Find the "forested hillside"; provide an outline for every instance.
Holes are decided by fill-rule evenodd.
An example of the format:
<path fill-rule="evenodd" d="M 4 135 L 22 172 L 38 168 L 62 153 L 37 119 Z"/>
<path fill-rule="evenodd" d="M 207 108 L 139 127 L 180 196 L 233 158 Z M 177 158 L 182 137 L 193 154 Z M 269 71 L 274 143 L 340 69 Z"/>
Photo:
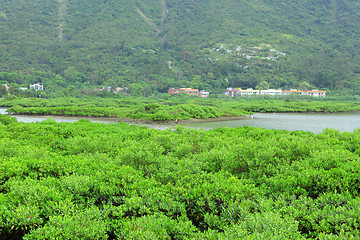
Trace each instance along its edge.
<path fill-rule="evenodd" d="M 31 0 L 4 0 L 0 7 L 0 83 L 24 85 L 39 82 L 44 83 L 47 92 L 63 92 L 64 87 L 69 90 L 98 86 L 127 87 L 129 93 L 147 95 L 157 91 L 164 92 L 170 87 L 194 87 L 220 93 L 224 87 L 254 87 L 264 84 L 272 88 L 318 88 L 331 90 L 340 94 L 355 94 L 359 93 L 360 71 L 359 67 L 360 53 L 358 40 L 360 17 L 360 2 L 353 0 L 292 1 L 266 0 L 247 1 L 239 0 L 103 0 Z"/>

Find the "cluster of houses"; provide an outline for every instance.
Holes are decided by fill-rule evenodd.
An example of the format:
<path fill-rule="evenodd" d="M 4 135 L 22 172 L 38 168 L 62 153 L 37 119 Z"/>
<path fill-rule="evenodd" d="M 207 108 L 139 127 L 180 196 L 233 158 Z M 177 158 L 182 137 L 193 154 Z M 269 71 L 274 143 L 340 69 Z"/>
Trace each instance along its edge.
<path fill-rule="evenodd" d="M 240 97 L 256 95 L 280 96 L 283 96 L 291 94 L 296 94 L 304 96 L 321 97 L 325 97 L 326 95 L 326 91 L 322 90 L 299 90 L 295 89 L 285 90 L 277 89 L 259 90 L 255 90 L 251 88 L 244 89 L 240 88 L 227 88 L 227 90 L 223 93 L 226 95 L 233 97 Z M 168 94 L 175 95 L 179 94 L 180 93 L 184 93 L 190 95 L 196 95 L 202 97 L 208 97 L 210 93 L 208 91 L 189 88 L 181 88 L 177 89 L 173 88 L 168 89 Z"/>
<path fill-rule="evenodd" d="M 296 90 L 298 89 L 284 90 L 271 89 L 265 90 L 255 90 L 251 88 L 246 89 L 238 88 L 227 88 L 226 92 L 223 94 L 233 97 L 249 96 L 254 95 L 267 95 L 272 96 L 283 95 L 281 96 L 292 94 L 296 94 L 304 96 L 323 97 L 327 96 L 326 95 L 326 91 L 318 90 Z"/>
<path fill-rule="evenodd" d="M 210 93 L 208 91 L 195 89 L 189 88 L 181 88 L 177 89 L 173 88 L 171 88 L 168 90 L 168 94 L 176 95 L 180 93 L 184 93 L 190 95 L 197 95 L 204 98 L 208 97 Z"/>
<path fill-rule="evenodd" d="M 257 90 L 250 88 L 245 89 L 239 88 L 227 88 L 227 90 L 223 93 L 226 95 L 233 97 L 240 97 L 256 95 L 280 96 L 283 96 L 291 94 L 296 94 L 304 96 L 321 97 L 325 97 L 326 95 L 326 91 L 322 90 L 301 90 L 293 89 L 287 90 L 275 89 L 261 90 Z M 196 95 L 202 97 L 208 97 L 210 93 L 208 91 L 189 88 L 181 88 L 177 89 L 173 88 L 168 89 L 168 94 L 175 95 L 179 94 L 180 93 L 184 93 L 190 95 Z"/>
<path fill-rule="evenodd" d="M 30 86 L 29 88 L 23 87 L 21 87 L 18 89 L 24 91 L 29 89 L 31 90 L 40 91 L 44 91 L 44 86 L 42 84 L 36 83 L 37 84 L 30 85 Z"/>
<path fill-rule="evenodd" d="M 42 91 L 44 90 L 44 86 L 42 84 L 36 83 L 37 84 L 30 85 L 29 88 L 25 87 L 21 87 L 18 89 L 24 91 L 29 89 L 32 90 L 38 91 Z M 10 86 L 6 84 L 2 85 L 4 86 L 7 92 L 9 92 L 9 91 L 11 87 L 12 86 Z"/>

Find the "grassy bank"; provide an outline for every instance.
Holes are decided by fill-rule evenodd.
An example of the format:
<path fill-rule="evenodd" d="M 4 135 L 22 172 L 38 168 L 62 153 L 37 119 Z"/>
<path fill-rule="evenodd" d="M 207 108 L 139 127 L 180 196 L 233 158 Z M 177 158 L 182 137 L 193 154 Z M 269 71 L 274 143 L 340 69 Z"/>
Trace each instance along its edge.
<path fill-rule="evenodd" d="M 239 109 L 213 104 L 209 102 L 209 104 L 199 103 L 192 99 L 183 100 L 174 98 L 169 100 L 159 99 L 160 100 L 143 98 L 135 99 L 122 99 L 84 98 L 86 99 L 70 98 L 61 98 L 59 99 L 14 99 L 9 101 L 5 100 L 0 101 L 0 106 L 9 107 L 8 112 L 31 115 L 51 115 L 74 116 L 109 117 L 129 118 L 156 121 L 166 121 L 196 119 L 205 119 L 225 117 L 236 117 L 250 114 L 249 112 Z"/>
<path fill-rule="evenodd" d="M 210 119 L 224 117 L 237 117 L 247 115 L 253 112 L 341 112 L 360 111 L 360 102 L 356 100 L 341 100 L 309 99 L 292 99 L 282 98 L 278 99 L 264 98 L 239 98 L 235 99 L 223 98 L 209 98 L 207 99 L 195 97 L 166 97 L 162 98 L 129 98 L 123 99 L 101 98 L 68 98 L 46 99 L 14 99 L 10 100 L 0 99 L 0 106 L 9 107 L 8 111 L 19 114 L 36 115 L 88 116 L 99 117 L 114 117 L 136 119 L 140 119 L 152 121 L 166 121 L 196 119 Z"/>

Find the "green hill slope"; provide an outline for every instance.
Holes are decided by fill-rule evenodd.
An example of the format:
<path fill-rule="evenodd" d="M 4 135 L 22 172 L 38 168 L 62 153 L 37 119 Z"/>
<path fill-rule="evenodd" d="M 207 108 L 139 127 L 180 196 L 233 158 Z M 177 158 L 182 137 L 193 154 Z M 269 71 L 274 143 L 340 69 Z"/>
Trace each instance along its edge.
<path fill-rule="evenodd" d="M 25 85 L 38 81 L 46 84 L 47 91 L 53 91 L 62 87 L 80 88 L 94 85 L 129 87 L 130 91 L 141 92 L 145 95 L 155 91 L 165 92 L 170 86 L 204 88 L 215 91 L 227 87 L 255 87 L 265 80 L 270 87 L 292 88 L 307 87 L 334 90 L 344 94 L 353 94 L 359 91 L 360 74 L 359 63 L 360 53 L 358 40 L 360 16 L 360 2 L 351 0 L 295 1 L 263 0 L 250 1 L 230 0 L 204 0 L 200 1 L 190 0 L 177 1 L 173 0 L 106 0 L 102 1 L 88 0 L 34 0 L 30 2 L 23 0 L 15 0 L 2 2 L 0 12 L 0 81 Z"/>

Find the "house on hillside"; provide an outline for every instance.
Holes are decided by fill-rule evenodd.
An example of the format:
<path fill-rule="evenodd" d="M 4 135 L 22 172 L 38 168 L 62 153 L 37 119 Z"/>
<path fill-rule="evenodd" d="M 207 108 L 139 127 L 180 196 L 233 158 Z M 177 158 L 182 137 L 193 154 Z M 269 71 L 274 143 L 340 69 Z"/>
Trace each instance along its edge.
<path fill-rule="evenodd" d="M 127 90 L 129 88 L 124 87 L 126 88 L 118 87 L 116 87 L 113 91 L 114 93 L 118 93 L 118 92 Z"/>
<path fill-rule="evenodd" d="M 30 85 L 30 89 L 37 91 L 43 91 L 44 90 L 44 86 L 38 83 L 32 85 Z"/>

